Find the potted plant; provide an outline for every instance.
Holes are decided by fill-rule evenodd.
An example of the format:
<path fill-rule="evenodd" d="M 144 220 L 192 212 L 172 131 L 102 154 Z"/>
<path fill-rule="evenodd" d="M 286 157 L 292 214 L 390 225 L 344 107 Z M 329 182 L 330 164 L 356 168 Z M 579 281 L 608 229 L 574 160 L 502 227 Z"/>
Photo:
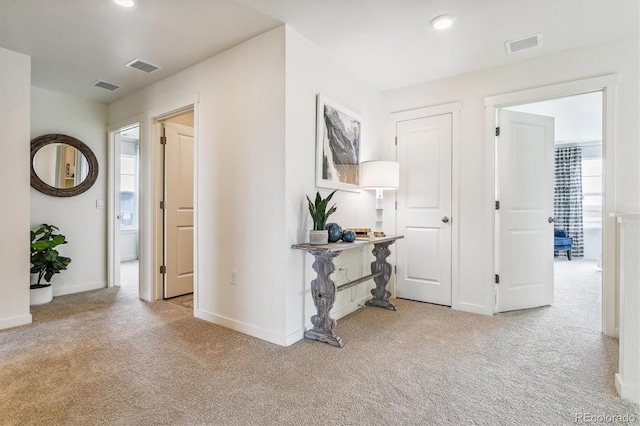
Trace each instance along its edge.
<path fill-rule="evenodd" d="M 332 191 L 324 200 L 317 191 L 316 195 L 315 202 L 312 202 L 307 195 L 309 212 L 313 221 L 313 230 L 310 230 L 310 244 L 314 244 L 319 245 L 328 243 L 328 238 L 329 234 L 325 227 L 328 217 L 336 211 L 335 203 L 332 207 L 328 208 L 328 204 L 331 199 L 337 190 Z"/>
<path fill-rule="evenodd" d="M 68 257 L 60 256 L 55 247 L 67 243 L 64 235 L 57 233 L 58 228 L 52 225 L 43 224 L 35 231 L 31 231 L 31 274 L 37 274 L 37 282 L 30 285 L 31 305 L 37 305 L 47 303 L 51 301 L 53 296 L 52 287 L 50 282 L 53 275 L 57 274 L 66 269 L 71 261 Z M 46 283 L 42 282 L 43 278 Z"/>

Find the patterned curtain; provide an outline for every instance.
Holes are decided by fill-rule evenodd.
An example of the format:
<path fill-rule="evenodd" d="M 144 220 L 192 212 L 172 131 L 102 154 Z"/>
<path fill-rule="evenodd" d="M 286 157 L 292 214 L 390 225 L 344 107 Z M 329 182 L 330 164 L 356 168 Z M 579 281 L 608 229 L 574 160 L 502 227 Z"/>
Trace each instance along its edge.
<path fill-rule="evenodd" d="M 555 182 L 554 205 L 554 215 L 557 220 L 555 225 L 555 229 L 567 231 L 569 237 L 573 238 L 573 243 L 571 253 L 572 257 L 583 257 L 583 215 L 582 200 L 583 196 L 582 187 L 582 152 L 581 147 L 574 147 L 563 147 L 555 149 Z"/>

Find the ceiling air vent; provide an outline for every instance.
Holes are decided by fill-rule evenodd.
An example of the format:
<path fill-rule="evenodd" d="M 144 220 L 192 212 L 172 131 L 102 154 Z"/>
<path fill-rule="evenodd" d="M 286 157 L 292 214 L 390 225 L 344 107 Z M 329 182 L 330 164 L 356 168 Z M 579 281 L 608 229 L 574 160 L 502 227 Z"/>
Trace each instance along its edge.
<path fill-rule="evenodd" d="M 510 54 L 529 49 L 541 46 L 541 33 L 536 34 L 532 35 L 522 38 L 505 42 L 505 45 L 507 53 Z"/>
<path fill-rule="evenodd" d="M 101 80 L 98 80 L 92 84 L 93 86 L 101 88 L 112 91 L 114 91 L 120 88 L 120 86 Z"/>
<path fill-rule="evenodd" d="M 137 58 L 125 65 L 126 67 L 133 68 L 143 71 L 150 74 L 160 69 L 161 69 L 161 67 L 142 60 Z"/>

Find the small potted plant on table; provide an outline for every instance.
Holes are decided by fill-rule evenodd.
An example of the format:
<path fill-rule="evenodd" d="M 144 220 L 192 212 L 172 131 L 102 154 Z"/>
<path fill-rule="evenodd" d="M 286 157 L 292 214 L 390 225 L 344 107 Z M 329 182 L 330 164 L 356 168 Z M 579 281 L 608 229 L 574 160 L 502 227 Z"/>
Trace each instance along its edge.
<path fill-rule="evenodd" d="M 320 245 L 328 243 L 329 233 L 325 228 L 328 217 L 336 211 L 336 204 L 329 208 L 327 207 L 329 202 L 337 190 L 332 191 L 324 200 L 317 191 L 316 195 L 315 202 L 312 202 L 307 195 L 309 212 L 313 221 L 313 230 L 310 230 L 310 244 Z"/>
<path fill-rule="evenodd" d="M 31 231 L 31 267 L 30 272 L 37 275 L 37 282 L 30 285 L 30 291 L 31 305 L 45 304 L 51 301 L 53 297 L 52 287 L 50 282 L 53 275 L 65 270 L 71 261 L 68 257 L 60 256 L 55 247 L 67 243 L 64 235 L 56 233 L 59 229 L 53 225 L 43 224 L 35 231 Z M 42 282 L 43 278 L 46 283 Z"/>

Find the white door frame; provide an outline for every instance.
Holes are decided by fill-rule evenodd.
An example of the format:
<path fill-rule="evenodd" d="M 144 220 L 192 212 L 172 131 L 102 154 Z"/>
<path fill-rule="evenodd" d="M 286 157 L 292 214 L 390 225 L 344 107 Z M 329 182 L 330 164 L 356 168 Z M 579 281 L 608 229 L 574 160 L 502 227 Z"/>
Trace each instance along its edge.
<path fill-rule="evenodd" d="M 447 114 L 452 114 L 452 119 L 451 188 L 451 242 L 451 273 L 452 309 L 462 309 L 459 300 L 459 188 L 459 159 L 460 137 L 460 112 L 462 108 L 462 102 L 454 102 L 445 104 L 391 113 L 390 116 L 391 125 L 393 129 L 393 135 L 395 135 L 398 122 Z M 397 279 L 395 279 L 393 284 L 392 293 L 396 296 Z M 469 306 L 465 305 L 463 309 L 474 313 L 473 307 L 469 311 Z M 398 232 L 397 225 L 397 213 L 396 216 L 396 233 Z"/>
<path fill-rule="evenodd" d="M 108 267 L 108 287 L 120 286 L 120 269 L 118 266 L 119 258 L 117 250 L 119 239 L 115 224 L 116 218 L 119 213 L 115 211 L 116 203 L 116 190 L 118 189 L 116 183 L 116 161 L 120 161 L 116 158 L 115 135 L 116 134 L 137 126 L 139 127 L 139 139 L 142 140 L 143 136 L 143 130 L 142 123 L 144 119 L 144 115 L 140 115 L 119 122 L 112 125 L 107 128 L 108 135 L 108 165 L 107 172 L 108 174 L 107 211 L 108 253 L 107 259 Z"/>
<path fill-rule="evenodd" d="M 493 203 L 495 199 L 495 174 L 496 162 L 495 133 L 496 113 L 498 109 L 509 106 L 599 91 L 603 92 L 603 186 L 603 222 L 602 304 L 602 330 L 605 335 L 618 337 L 616 303 L 616 236 L 615 219 L 608 216 L 615 211 L 615 155 L 616 135 L 615 131 L 616 97 L 618 78 L 616 74 L 602 76 L 493 96 L 485 97 L 485 128 L 487 176 L 486 186 L 487 190 L 486 199 L 492 201 L 487 203 L 487 215 L 494 219 L 490 222 L 492 239 L 490 276 L 486 278 L 487 306 L 491 306 L 491 312 L 495 312 L 494 281 L 494 269 L 496 254 L 495 227 L 495 211 Z"/>
<path fill-rule="evenodd" d="M 150 131 L 145 141 L 148 149 L 140 149 L 140 187 L 151 189 L 140 193 L 139 255 L 140 259 L 140 298 L 149 301 L 161 300 L 163 296 L 164 275 L 160 273 L 160 267 L 163 261 L 162 256 L 163 242 L 160 236 L 164 226 L 161 211 L 158 206 L 163 199 L 163 189 L 160 180 L 162 176 L 162 153 L 156 124 L 160 121 L 190 110 L 194 110 L 194 159 L 193 163 L 194 197 L 194 312 L 198 310 L 199 261 L 198 240 L 199 219 L 198 198 L 198 177 L 199 111 L 199 94 L 190 96 L 145 113 L 145 124 Z"/>

